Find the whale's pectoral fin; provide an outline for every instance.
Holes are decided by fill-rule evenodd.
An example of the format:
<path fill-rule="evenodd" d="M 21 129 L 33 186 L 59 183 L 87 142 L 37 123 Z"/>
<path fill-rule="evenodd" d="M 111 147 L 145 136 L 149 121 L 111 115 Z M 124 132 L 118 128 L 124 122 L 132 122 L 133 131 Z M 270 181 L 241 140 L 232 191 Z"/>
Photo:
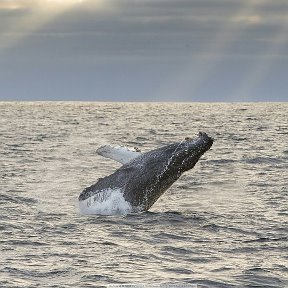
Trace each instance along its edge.
<path fill-rule="evenodd" d="M 124 146 L 115 146 L 115 147 L 108 145 L 104 145 L 106 146 L 102 146 L 95 151 L 100 155 L 114 160 L 119 162 L 123 164 L 129 163 L 132 159 L 136 158 L 142 154 L 138 148 L 128 148 Z"/>

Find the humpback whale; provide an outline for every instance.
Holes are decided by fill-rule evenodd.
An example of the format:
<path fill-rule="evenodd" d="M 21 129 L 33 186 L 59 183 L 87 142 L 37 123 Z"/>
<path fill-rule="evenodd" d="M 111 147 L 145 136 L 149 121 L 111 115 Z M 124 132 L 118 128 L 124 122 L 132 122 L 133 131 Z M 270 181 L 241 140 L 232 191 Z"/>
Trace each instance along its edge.
<path fill-rule="evenodd" d="M 197 139 L 187 138 L 178 142 L 143 153 L 136 149 L 131 150 L 125 147 L 118 146 L 114 147 L 108 145 L 100 147 L 96 152 L 103 156 L 117 161 L 123 164 L 120 168 L 110 175 L 99 179 L 96 183 L 89 187 L 85 188 L 79 196 L 79 205 L 82 212 L 87 208 L 93 207 L 93 205 L 100 205 L 108 199 L 116 195 L 120 195 L 129 208 L 129 212 L 147 211 L 168 188 L 185 172 L 193 168 L 200 158 L 213 145 L 213 139 L 203 132 L 199 132 Z M 87 214 L 98 214 L 93 209 Z"/>

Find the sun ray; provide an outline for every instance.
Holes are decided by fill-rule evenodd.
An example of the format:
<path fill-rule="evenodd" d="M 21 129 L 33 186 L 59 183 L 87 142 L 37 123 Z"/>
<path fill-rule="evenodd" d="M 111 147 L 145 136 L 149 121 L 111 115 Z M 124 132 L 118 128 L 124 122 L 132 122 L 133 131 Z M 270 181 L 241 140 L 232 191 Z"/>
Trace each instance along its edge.
<path fill-rule="evenodd" d="M 198 59 L 195 61 L 187 61 L 181 72 L 176 71 L 171 80 L 169 87 L 162 87 L 157 93 L 158 97 L 166 97 L 170 94 L 179 95 L 183 94 L 184 95 L 188 93 L 192 98 L 197 96 L 198 91 L 206 82 L 210 74 L 217 66 L 220 61 L 226 56 L 225 52 L 243 32 L 248 25 L 253 25 L 257 23 L 261 20 L 259 15 L 257 15 L 258 8 L 268 2 L 268 0 L 256 0 L 250 1 L 248 0 L 243 2 L 241 9 L 237 10 L 230 18 L 223 22 L 220 26 L 217 33 L 208 41 L 204 48 L 197 54 L 191 54 L 191 59 Z M 245 22 L 239 25 L 239 21 Z"/>
<path fill-rule="evenodd" d="M 270 44 L 266 49 L 265 53 L 264 53 L 263 57 L 259 57 L 257 62 L 254 66 L 242 81 L 241 89 L 236 93 L 236 99 L 240 99 L 243 100 L 252 95 L 256 88 L 260 86 L 265 79 L 272 67 L 275 62 L 280 55 L 279 54 L 283 46 L 287 45 L 288 41 L 287 27 L 288 23 L 288 16 L 286 15 L 283 19 L 279 29 L 278 33 L 275 33 L 275 36 L 268 40 Z"/>
<path fill-rule="evenodd" d="M 32 34 L 37 31 L 46 24 L 52 21 L 63 13 L 78 6 L 86 4 L 89 5 L 88 0 L 10 0 L 5 4 L 0 5 L 0 9 L 4 9 L 9 10 L 12 12 L 17 13 L 17 21 L 10 23 L 8 23 L 2 36 L 3 41 L 1 41 L 0 46 L 0 53 L 4 53 L 6 51 L 11 47 L 16 45 L 28 36 Z M 106 2 L 103 0 L 93 0 L 93 7 L 98 11 L 105 8 Z"/>

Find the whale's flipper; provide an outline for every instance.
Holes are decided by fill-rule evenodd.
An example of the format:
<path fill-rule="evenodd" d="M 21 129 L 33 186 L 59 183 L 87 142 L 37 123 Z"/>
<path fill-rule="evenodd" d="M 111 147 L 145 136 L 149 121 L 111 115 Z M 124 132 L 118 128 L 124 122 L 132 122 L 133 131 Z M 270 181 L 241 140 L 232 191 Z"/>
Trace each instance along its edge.
<path fill-rule="evenodd" d="M 141 151 L 136 148 L 128 148 L 124 146 L 115 146 L 115 147 L 108 145 L 104 145 L 106 146 L 102 146 L 95 151 L 100 155 L 114 160 L 123 164 L 125 164 L 136 158 L 141 155 Z"/>

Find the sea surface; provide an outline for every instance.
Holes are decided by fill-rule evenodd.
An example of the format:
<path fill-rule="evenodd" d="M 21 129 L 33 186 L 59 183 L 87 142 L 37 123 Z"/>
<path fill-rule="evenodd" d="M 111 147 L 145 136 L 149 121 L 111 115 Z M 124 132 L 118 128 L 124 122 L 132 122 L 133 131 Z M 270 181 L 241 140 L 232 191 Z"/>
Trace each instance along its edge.
<path fill-rule="evenodd" d="M 124 287 L 166 287 L 288 287 L 288 103 L 218 103 L 116 103 L 62 102 L 0 102 L 0 251 L 0 287 L 10 288 L 15 287 Z M 80 215 L 78 207 L 78 196 L 84 188 L 96 182 L 98 178 L 108 175 L 121 165 L 96 154 L 96 149 L 105 144 L 127 145 L 145 151 L 182 140 L 186 137 L 196 137 L 199 131 L 203 131 L 215 139 L 213 146 L 200 160 L 193 169 L 185 173 L 155 204 L 148 213 L 105 216 L 101 215 L 89 216 Z"/>

